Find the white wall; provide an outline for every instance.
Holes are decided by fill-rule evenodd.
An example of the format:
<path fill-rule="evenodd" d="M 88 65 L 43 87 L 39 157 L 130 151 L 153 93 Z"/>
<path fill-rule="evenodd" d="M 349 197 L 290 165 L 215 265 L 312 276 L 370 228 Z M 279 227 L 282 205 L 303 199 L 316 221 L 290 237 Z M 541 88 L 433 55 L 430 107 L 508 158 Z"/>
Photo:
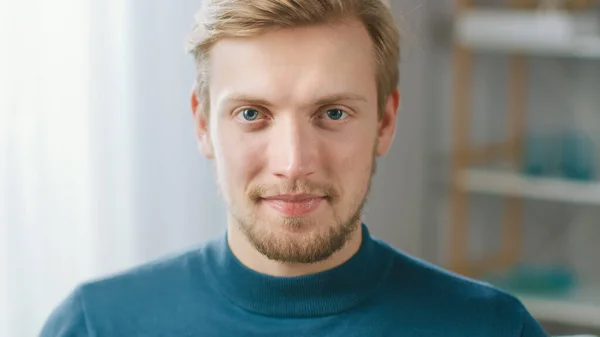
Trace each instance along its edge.
<path fill-rule="evenodd" d="M 144 99 L 138 99 L 135 108 L 135 125 L 134 166 L 136 191 L 135 200 L 137 230 L 140 258 L 146 260 L 193 245 L 220 234 L 225 228 L 226 214 L 224 205 L 218 194 L 211 163 L 202 157 L 197 147 L 189 101 L 195 75 L 193 58 L 184 51 L 184 42 L 193 25 L 193 17 L 201 3 L 196 0 L 186 0 L 175 3 L 153 0 L 151 1 L 135 1 L 133 10 L 136 14 L 132 40 L 137 53 L 134 57 L 135 95 Z"/>

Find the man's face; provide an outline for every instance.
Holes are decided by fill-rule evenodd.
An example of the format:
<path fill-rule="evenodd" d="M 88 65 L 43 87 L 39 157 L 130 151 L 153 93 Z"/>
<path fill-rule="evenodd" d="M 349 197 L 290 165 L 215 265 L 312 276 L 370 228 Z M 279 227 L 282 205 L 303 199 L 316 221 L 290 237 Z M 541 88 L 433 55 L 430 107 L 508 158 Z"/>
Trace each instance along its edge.
<path fill-rule="evenodd" d="M 227 39 L 218 42 L 211 51 L 209 91 L 211 106 L 208 119 L 201 113 L 196 112 L 197 128 L 202 149 L 207 156 L 215 159 L 219 185 L 228 205 L 231 216 L 254 247 L 268 258 L 284 262 L 311 263 L 322 261 L 341 248 L 360 223 L 360 215 L 369 187 L 375 164 L 375 157 L 387 151 L 393 135 L 398 96 L 393 94 L 383 120 L 378 119 L 377 102 L 376 69 L 372 43 L 365 28 L 356 21 L 338 24 L 278 30 L 258 37 Z"/>

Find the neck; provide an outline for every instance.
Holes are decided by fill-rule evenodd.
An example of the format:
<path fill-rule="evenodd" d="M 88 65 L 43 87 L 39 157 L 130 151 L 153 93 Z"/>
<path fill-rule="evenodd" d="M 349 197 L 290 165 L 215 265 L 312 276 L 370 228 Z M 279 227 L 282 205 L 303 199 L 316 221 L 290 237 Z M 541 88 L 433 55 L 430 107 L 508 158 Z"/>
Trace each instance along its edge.
<path fill-rule="evenodd" d="M 259 273 L 273 276 L 288 277 L 300 276 L 318 273 L 327 270 L 332 269 L 342 264 L 348 260 L 359 250 L 362 240 L 362 230 L 359 220 L 354 231 L 342 248 L 333 254 L 328 259 L 315 263 L 308 264 L 279 262 L 269 259 L 254 248 L 246 236 L 240 229 L 235 219 L 230 217 L 228 223 L 227 240 L 231 250 L 235 257 L 245 266 Z"/>

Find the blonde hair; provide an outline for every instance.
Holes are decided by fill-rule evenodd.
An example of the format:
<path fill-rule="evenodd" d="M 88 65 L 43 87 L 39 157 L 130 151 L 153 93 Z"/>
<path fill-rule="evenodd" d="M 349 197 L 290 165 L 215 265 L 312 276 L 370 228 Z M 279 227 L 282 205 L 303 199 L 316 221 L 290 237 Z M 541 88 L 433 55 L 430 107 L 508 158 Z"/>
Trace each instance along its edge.
<path fill-rule="evenodd" d="M 377 81 L 379 117 L 383 115 L 388 96 L 397 88 L 399 77 L 400 45 L 400 35 L 390 11 L 381 0 L 205 0 L 202 9 L 197 13 L 195 26 L 187 41 L 187 50 L 194 56 L 197 72 L 196 94 L 202 103 L 204 111 L 207 115 L 210 108 L 208 81 L 208 72 L 209 54 L 212 46 L 221 39 L 232 37 L 247 37 L 256 36 L 277 29 L 322 24 L 356 18 L 362 22 L 369 34 L 374 46 L 374 54 L 377 65 Z"/>

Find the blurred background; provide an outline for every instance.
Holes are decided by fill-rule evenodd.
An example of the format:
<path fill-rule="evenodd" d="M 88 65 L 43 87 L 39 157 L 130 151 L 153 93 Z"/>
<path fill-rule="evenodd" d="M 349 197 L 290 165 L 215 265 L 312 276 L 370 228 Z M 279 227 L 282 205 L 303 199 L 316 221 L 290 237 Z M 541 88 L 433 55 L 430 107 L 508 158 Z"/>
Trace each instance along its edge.
<path fill-rule="evenodd" d="M 364 218 L 373 232 L 401 250 L 454 271 L 498 286 L 517 296 L 552 335 L 600 334 L 600 94 L 600 4 L 595 0 L 391 0 L 391 7 L 404 33 L 401 68 L 402 103 L 395 142 L 389 155 L 381 160 Z M 0 336 L 35 336 L 50 312 L 76 285 L 190 247 L 221 234 L 225 227 L 225 207 L 218 195 L 211 165 L 198 154 L 188 102 L 194 79 L 193 60 L 184 51 L 184 41 L 201 0 L 160 1 L 156 0 L 0 0 Z"/>

